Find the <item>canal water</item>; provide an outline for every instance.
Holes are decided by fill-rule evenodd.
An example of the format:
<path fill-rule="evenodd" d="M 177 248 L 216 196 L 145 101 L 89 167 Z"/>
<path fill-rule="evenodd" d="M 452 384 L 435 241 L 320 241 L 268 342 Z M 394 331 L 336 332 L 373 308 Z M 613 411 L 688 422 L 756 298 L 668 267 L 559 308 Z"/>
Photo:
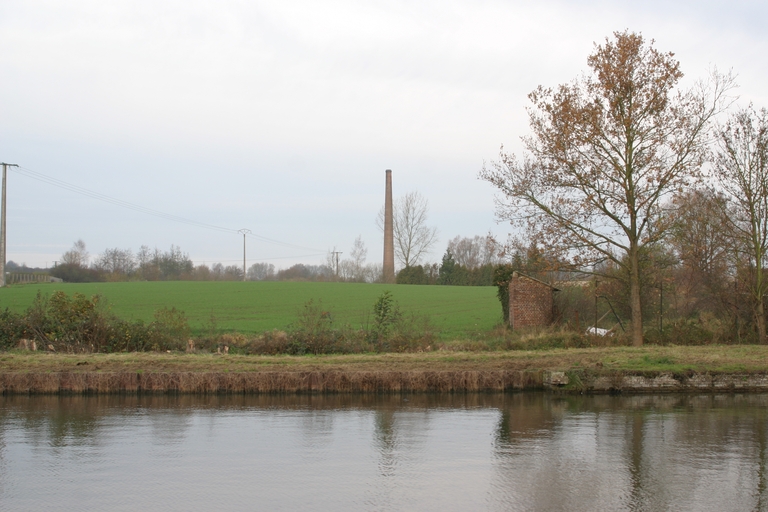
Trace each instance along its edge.
<path fill-rule="evenodd" d="M 612 510 L 683 511 L 768 510 L 766 462 L 768 455 L 768 395 L 697 395 L 564 397 L 541 393 L 520 394 L 225 396 L 0 396 L 0 510 L 512 510 L 579 511 Z"/>

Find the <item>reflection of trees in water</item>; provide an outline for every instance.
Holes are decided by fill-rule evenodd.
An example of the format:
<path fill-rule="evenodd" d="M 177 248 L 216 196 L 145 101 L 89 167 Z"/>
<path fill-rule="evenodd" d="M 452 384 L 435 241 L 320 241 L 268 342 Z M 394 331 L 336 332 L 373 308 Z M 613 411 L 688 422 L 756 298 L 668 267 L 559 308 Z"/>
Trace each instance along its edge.
<path fill-rule="evenodd" d="M 765 510 L 768 506 L 768 497 L 766 496 L 768 475 L 766 473 L 766 459 L 768 455 L 765 450 L 768 448 L 768 440 L 766 440 L 766 435 L 768 431 L 764 422 L 760 422 L 756 429 L 755 433 L 758 447 L 758 468 L 756 477 L 758 481 L 757 486 L 757 502 L 755 508 L 757 510 Z"/>
<path fill-rule="evenodd" d="M 643 506 L 648 509 L 667 505 L 674 499 L 690 503 L 701 503 L 712 509 L 754 509 L 765 500 L 765 427 L 768 416 L 766 409 L 766 397 L 757 395 L 715 396 L 680 397 L 678 403 L 668 409 L 655 410 L 644 416 L 641 456 L 635 455 L 642 465 Z"/>
<path fill-rule="evenodd" d="M 374 412 L 375 438 L 375 444 L 379 457 L 378 467 L 382 477 L 391 477 L 396 475 L 396 470 L 398 459 L 398 444 L 397 433 L 395 425 L 395 411 L 391 410 L 379 410 Z"/>
<path fill-rule="evenodd" d="M 764 509 L 767 501 L 766 480 L 768 397 L 760 395 L 726 396 L 662 396 L 561 398 L 543 395 L 536 397 L 510 397 L 501 408 L 494 446 L 495 450 L 492 503 L 508 508 L 549 509 L 574 509 L 609 508 L 639 510 L 665 510 L 682 503 L 691 509 Z"/>
<path fill-rule="evenodd" d="M 572 415 L 576 399 L 572 397 L 554 397 L 544 393 L 530 394 L 523 393 L 506 397 L 500 409 L 499 420 L 494 440 L 494 457 L 492 463 L 496 469 L 492 477 L 490 497 L 491 508 L 530 510 L 568 510 L 582 498 L 576 487 L 589 488 L 591 476 L 582 461 L 594 462 L 594 442 L 595 420 Z"/>
<path fill-rule="evenodd" d="M 152 411 L 147 417 L 154 439 L 164 442 L 177 442 L 189 426 L 189 417 L 195 410 L 188 407 L 180 407 L 171 396 L 157 397 L 101 395 L 88 396 L 76 395 L 42 395 L 38 396 L 10 396 L 2 398 L 3 402 L 0 429 L 5 430 L 12 422 L 23 432 L 25 440 L 32 446 L 56 448 L 70 446 L 99 446 L 103 441 L 102 436 L 121 424 L 120 417 L 142 415 L 147 411 Z"/>
<path fill-rule="evenodd" d="M 303 457 L 309 461 L 318 461 L 327 458 L 326 451 L 332 448 L 334 441 L 334 428 L 336 415 L 333 409 L 329 410 L 317 407 L 318 395 L 299 395 L 292 401 L 291 412 L 296 411 L 295 420 L 298 424 L 301 433 L 300 440 L 302 447 L 301 452 Z"/>
<path fill-rule="evenodd" d="M 7 480 L 9 475 L 11 474 L 8 466 L 8 462 L 6 459 L 6 433 L 7 431 L 4 419 L 5 417 L 4 407 L 0 406 L 0 496 L 3 495 L 8 484 Z"/>
<path fill-rule="evenodd" d="M 630 478 L 629 505 L 632 510 L 640 510 L 644 499 L 643 492 L 644 488 L 643 483 L 643 436 L 644 412 L 636 412 L 630 416 L 631 424 L 628 430 L 629 443 L 627 443 L 628 453 L 627 457 L 628 461 L 628 467 Z"/>
<path fill-rule="evenodd" d="M 505 450 L 510 445 L 529 438 L 536 438 L 549 435 L 556 421 L 556 417 L 561 416 L 563 407 L 557 402 L 551 400 L 549 396 L 542 393 L 519 393 L 504 396 L 504 400 L 500 407 L 500 419 L 495 435 L 495 443 L 498 449 Z"/>
<path fill-rule="evenodd" d="M 97 399 L 85 400 L 79 396 L 51 396 L 23 397 L 7 397 L 4 402 L 2 419 L 3 429 L 11 422 L 15 423 L 24 434 L 26 441 L 32 445 L 50 447 L 54 449 L 70 445 L 99 445 L 99 430 L 104 418 L 104 411 Z"/>
<path fill-rule="evenodd" d="M 344 446 L 344 456 L 370 458 L 364 508 L 383 509 L 407 505 L 406 498 L 424 490 L 415 487 L 430 482 L 424 476 L 446 448 L 438 436 L 446 421 L 461 425 L 444 411 L 482 409 L 488 418 L 499 412 L 492 439 L 492 471 L 487 508 L 510 509 L 597 509 L 666 510 L 681 502 L 691 509 L 765 509 L 768 505 L 768 397 L 761 395 L 697 396 L 561 397 L 540 393 L 511 394 L 400 395 L 208 396 L 76 396 L 0 397 L 0 489 L 9 482 L 6 444 L 21 442 L 46 453 L 60 453 L 64 447 L 84 447 L 96 452 L 122 435 L 133 436 L 138 431 L 121 425 L 131 423 L 161 455 L 183 453 L 182 441 L 201 421 L 224 422 L 227 415 L 197 414 L 201 411 L 251 411 L 266 419 L 274 412 L 288 416 L 301 432 L 302 451 L 320 456 Z M 339 432 L 350 432 L 349 428 L 362 429 L 364 440 L 341 438 Z M 488 447 L 487 438 L 477 440 L 477 451 Z"/>
<path fill-rule="evenodd" d="M 165 410 L 154 412 L 145 416 L 151 429 L 151 433 L 147 438 L 153 445 L 164 446 L 169 446 L 180 445 L 185 439 L 186 433 L 192 422 L 191 413 L 178 410 L 170 409 Z"/>

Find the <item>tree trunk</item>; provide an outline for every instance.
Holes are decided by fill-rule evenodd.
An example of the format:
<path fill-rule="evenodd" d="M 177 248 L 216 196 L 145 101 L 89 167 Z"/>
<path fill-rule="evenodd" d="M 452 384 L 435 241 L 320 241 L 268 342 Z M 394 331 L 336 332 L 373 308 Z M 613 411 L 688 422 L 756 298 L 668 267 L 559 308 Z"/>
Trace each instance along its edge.
<path fill-rule="evenodd" d="M 632 342 L 633 346 L 643 346 L 643 333 L 642 314 L 640 273 L 639 264 L 639 256 L 637 247 L 632 247 L 629 254 L 630 262 L 630 301 L 632 328 Z"/>
<path fill-rule="evenodd" d="M 760 225 L 756 219 L 753 223 L 753 242 L 755 262 L 756 262 L 754 283 L 755 311 L 756 321 L 758 332 L 758 343 L 766 343 L 766 328 L 764 298 L 765 294 L 764 255 L 764 248 L 760 241 L 762 237 L 759 235 L 760 231 Z"/>

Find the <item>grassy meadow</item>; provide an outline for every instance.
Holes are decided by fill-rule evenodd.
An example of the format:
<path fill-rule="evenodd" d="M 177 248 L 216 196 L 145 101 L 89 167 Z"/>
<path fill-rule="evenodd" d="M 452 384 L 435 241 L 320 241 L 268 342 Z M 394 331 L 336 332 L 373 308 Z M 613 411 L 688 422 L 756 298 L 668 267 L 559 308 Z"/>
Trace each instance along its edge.
<path fill-rule="evenodd" d="M 98 294 L 104 297 L 112 312 L 122 319 L 152 321 L 155 310 L 174 307 L 184 312 L 194 335 L 204 334 L 212 330 L 255 334 L 274 329 L 286 329 L 294 322 L 307 301 L 321 302 L 323 311 L 329 311 L 335 325 L 348 324 L 355 328 L 368 326 L 372 319 L 374 302 L 386 291 L 390 291 L 404 314 L 428 318 L 442 339 L 458 339 L 491 330 L 502 321 L 501 309 L 494 287 L 393 285 L 345 283 L 273 282 L 210 282 L 171 281 L 161 282 L 84 283 L 80 284 L 61 283 L 16 285 L 0 289 L 0 308 L 22 313 L 31 305 L 38 291 L 45 295 L 60 290 L 70 295 L 80 293 L 89 297 Z"/>

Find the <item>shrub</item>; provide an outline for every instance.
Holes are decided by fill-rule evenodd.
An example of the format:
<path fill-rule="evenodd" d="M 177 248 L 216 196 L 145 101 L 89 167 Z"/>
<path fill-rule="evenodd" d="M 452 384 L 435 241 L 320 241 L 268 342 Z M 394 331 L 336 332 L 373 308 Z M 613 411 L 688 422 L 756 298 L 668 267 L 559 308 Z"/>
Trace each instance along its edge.
<path fill-rule="evenodd" d="M 374 313 L 374 324 L 371 333 L 374 340 L 378 342 L 386 338 L 393 326 L 400 320 L 401 316 L 399 306 L 392 297 L 390 291 L 385 291 L 377 300 L 373 307 Z"/>
<path fill-rule="evenodd" d="M 289 346 L 291 341 L 287 332 L 278 330 L 264 332 L 264 333 L 249 343 L 248 348 L 248 353 L 264 355 L 273 355 L 289 353 Z"/>
<path fill-rule="evenodd" d="M 149 324 L 148 329 L 149 339 L 147 348 L 151 350 L 184 350 L 190 335 L 190 328 L 185 314 L 174 307 L 170 309 L 165 307 L 156 311 L 154 315 L 154 321 Z"/>
<path fill-rule="evenodd" d="M 0 313 L 0 350 L 7 350 L 16 346 L 19 340 L 25 336 L 26 330 L 26 323 L 21 315 L 14 313 L 7 308 Z"/>
<path fill-rule="evenodd" d="M 103 351 L 110 343 L 113 333 L 108 316 L 104 310 L 102 298 L 97 294 L 89 299 L 82 294 L 75 293 L 71 298 L 61 291 L 56 291 L 48 298 L 39 292 L 25 315 L 26 330 L 40 345 L 53 347 L 57 350 L 69 352 L 86 352 Z"/>
<path fill-rule="evenodd" d="M 42 348 L 49 348 L 62 352 L 113 352 L 178 349 L 185 347 L 190 331 L 185 315 L 180 310 L 163 308 L 155 313 L 155 320 L 146 327 L 142 322 L 128 322 L 111 315 L 102 296 L 94 295 L 90 299 L 79 293 L 68 296 L 63 291 L 56 291 L 49 297 L 38 292 L 32 304 L 22 316 L 7 311 L 0 313 L 0 348 L 13 348 L 21 338 L 31 338 Z"/>

